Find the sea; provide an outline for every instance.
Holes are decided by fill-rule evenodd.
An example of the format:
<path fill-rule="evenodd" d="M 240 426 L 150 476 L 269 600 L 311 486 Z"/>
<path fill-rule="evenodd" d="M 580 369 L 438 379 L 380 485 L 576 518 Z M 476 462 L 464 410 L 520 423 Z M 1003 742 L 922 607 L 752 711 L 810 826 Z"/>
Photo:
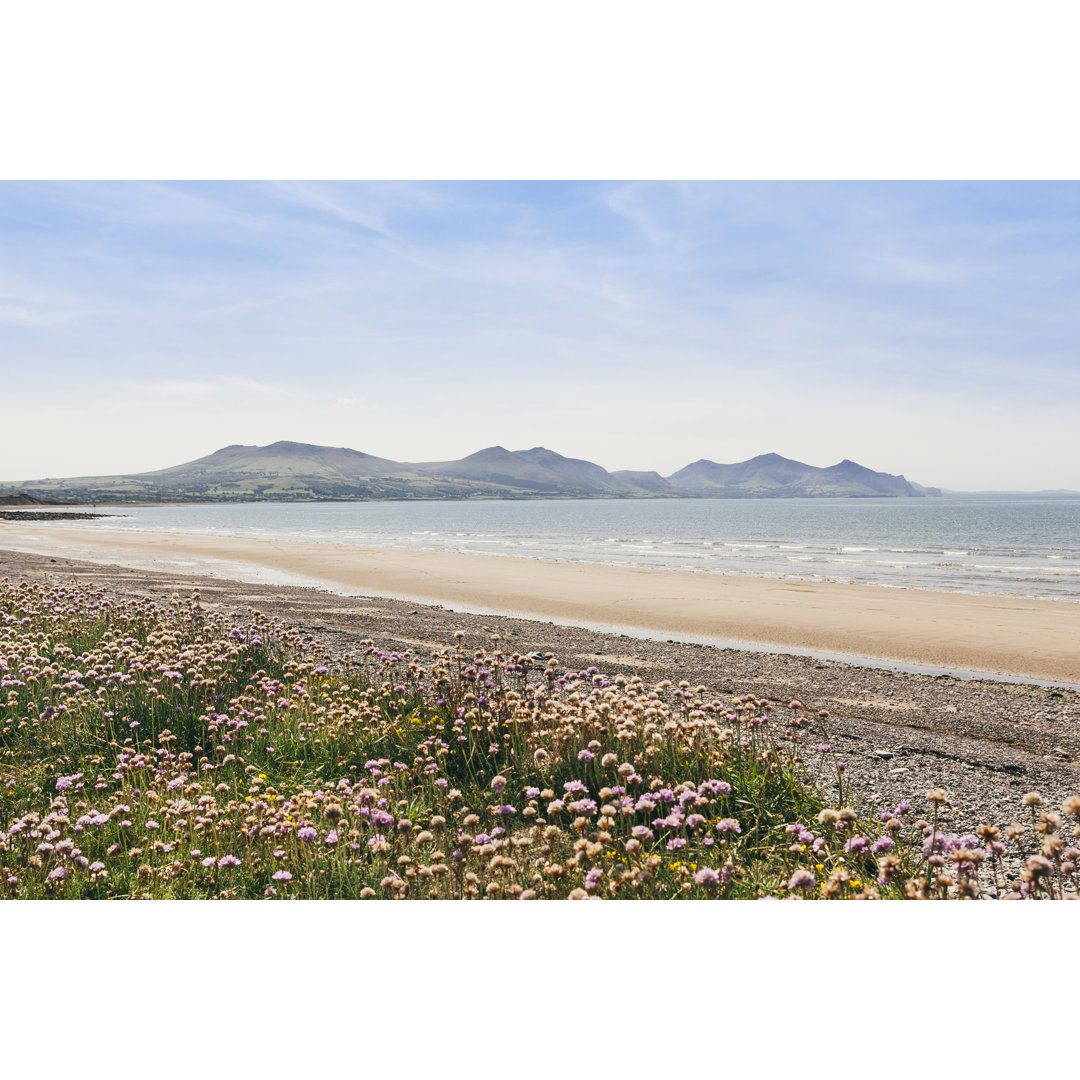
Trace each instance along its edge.
<path fill-rule="evenodd" d="M 78 524 L 83 527 L 397 548 L 774 578 L 1080 601 L 1080 496 L 950 496 L 924 499 L 626 500 L 542 500 L 256 503 L 96 508 L 117 515 Z"/>

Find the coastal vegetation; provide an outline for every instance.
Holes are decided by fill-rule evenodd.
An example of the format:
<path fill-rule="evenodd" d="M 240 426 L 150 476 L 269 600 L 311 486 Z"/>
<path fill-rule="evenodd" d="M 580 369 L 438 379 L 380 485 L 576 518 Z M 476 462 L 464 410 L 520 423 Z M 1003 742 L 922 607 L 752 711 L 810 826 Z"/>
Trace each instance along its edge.
<path fill-rule="evenodd" d="M 567 457 L 542 447 L 512 452 L 495 445 L 458 460 L 420 463 L 398 462 L 350 449 L 282 441 L 266 446 L 228 446 L 195 461 L 152 472 L 127 475 L 75 477 L 0 484 L 0 490 L 23 499 L 67 503 L 273 501 L 500 498 L 821 497 L 916 497 L 941 493 L 936 489 L 929 489 L 846 460 L 828 468 L 817 468 L 770 453 L 730 466 L 702 459 L 666 478 L 655 472 L 627 471 L 610 472 L 595 463 Z"/>
<path fill-rule="evenodd" d="M 1080 819 L 1080 796 L 1054 809 L 1034 791 L 1025 795 L 1015 824 L 954 837 L 938 826 L 945 793 L 932 789 L 921 802 L 872 813 L 844 803 L 845 766 L 828 745 L 828 718 L 797 700 L 715 699 L 702 687 L 561 668 L 555 656 L 505 651 L 496 637 L 485 650 L 467 650 L 460 637 L 428 657 L 382 651 L 369 641 L 336 660 L 301 633 L 251 611 L 210 610 L 196 594 L 165 603 L 120 597 L 81 585 L 0 582 L 0 896 L 7 898 L 756 898 L 1060 898 L 1077 893 L 1073 819 Z"/>

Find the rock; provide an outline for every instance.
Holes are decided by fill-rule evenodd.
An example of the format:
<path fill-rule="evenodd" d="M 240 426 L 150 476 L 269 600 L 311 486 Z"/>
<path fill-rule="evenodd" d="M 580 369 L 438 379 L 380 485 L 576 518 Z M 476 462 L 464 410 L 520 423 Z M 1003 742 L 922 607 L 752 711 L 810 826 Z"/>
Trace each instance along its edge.
<path fill-rule="evenodd" d="M 893 752 L 883 749 L 877 749 L 873 752 L 876 756 L 884 760 L 889 760 L 894 756 Z"/>
<path fill-rule="evenodd" d="M 908 769 L 905 767 L 900 767 L 893 769 L 889 770 L 889 775 L 894 777 L 898 777 L 908 772 Z"/>

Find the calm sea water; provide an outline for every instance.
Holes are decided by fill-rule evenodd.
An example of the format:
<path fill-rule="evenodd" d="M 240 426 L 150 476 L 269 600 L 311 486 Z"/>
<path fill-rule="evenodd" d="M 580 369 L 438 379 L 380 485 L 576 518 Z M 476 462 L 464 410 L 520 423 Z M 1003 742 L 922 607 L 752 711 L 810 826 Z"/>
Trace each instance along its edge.
<path fill-rule="evenodd" d="M 890 500 L 807 499 L 801 500 L 544 500 L 540 501 L 238 504 L 122 508 L 123 516 L 85 524 L 89 528 L 143 530 L 420 549 L 694 571 L 1080 600 L 1080 498 L 996 497 L 949 497 L 940 499 Z"/>

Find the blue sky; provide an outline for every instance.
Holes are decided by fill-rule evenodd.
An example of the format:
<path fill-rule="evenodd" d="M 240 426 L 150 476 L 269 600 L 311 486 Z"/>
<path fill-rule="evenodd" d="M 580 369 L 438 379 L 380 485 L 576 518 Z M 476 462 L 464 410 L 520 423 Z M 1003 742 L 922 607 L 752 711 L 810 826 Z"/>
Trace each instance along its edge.
<path fill-rule="evenodd" d="M 146 470 L 190 460 L 225 445 L 287 439 L 346 446 L 401 460 L 451 459 L 498 442 L 512 449 L 543 445 L 608 467 L 673 471 L 701 457 L 734 462 L 769 450 L 822 466 L 844 458 L 950 489 L 1080 487 L 1076 424 L 1080 401 L 1080 184 L 1043 182 L 333 183 L 0 182 L 0 347 L 5 405 L 0 434 L 0 480 Z"/>

